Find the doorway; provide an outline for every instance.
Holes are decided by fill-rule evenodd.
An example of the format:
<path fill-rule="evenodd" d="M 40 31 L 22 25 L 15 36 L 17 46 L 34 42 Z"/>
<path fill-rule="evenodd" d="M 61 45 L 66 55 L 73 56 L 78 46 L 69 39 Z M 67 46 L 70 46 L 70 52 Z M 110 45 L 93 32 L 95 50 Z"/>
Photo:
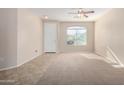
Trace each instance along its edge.
<path fill-rule="evenodd" d="M 47 53 L 54 53 L 55 52 L 56 54 L 57 50 L 57 23 L 55 22 L 44 22 L 44 52 Z"/>

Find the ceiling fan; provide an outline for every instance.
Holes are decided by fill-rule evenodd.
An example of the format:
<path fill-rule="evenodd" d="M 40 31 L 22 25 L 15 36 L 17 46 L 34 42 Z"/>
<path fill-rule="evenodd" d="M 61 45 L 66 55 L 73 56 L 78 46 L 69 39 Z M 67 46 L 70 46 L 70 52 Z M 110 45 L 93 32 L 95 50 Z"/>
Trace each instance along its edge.
<path fill-rule="evenodd" d="M 77 18 L 82 18 L 83 17 L 88 18 L 88 14 L 91 14 L 96 12 L 94 11 L 89 11 L 82 9 L 84 8 L 78 8 L 80 9 L 70 12 L 67 13 L 70 14 L 76 15 L 72 17 Z"/>

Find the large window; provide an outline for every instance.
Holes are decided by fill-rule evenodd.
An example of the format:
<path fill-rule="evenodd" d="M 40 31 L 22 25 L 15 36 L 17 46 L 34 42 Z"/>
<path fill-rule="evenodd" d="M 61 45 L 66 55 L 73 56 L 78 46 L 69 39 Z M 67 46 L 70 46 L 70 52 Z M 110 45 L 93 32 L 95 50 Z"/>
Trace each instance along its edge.
<path fill-rule="evenodd" d="M 67 45 L 81 46 L 83 46 L 87 44 L 87 29 L 85 27 L 77 26 L 71 26 L 73 27 L 68 27 L 67 30 Z"/>

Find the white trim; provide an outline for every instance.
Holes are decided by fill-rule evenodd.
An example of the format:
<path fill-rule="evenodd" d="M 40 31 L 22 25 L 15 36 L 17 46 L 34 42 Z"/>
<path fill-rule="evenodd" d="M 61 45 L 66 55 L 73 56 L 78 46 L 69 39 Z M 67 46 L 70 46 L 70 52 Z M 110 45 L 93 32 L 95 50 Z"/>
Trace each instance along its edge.
<path fill-rule="evenodd" d="M 17 68 L 17 66 L 9 66 L 11 67 L 1 68 L 0 71 L 1 71 L 13 69 L 13 68 Z"/>
<path fill-rule="evenodd" d="M 103 55 L 96 51 L 94 52 L 98 55 L 104 57 L 105 61 L 109 62 L 110 63 L 116 63 L 116 64 L 112 66 L 116 67 L 114 66 L 123 67 L 124 67 L 124 65 L 119 59 L 115 53 L 114 53 L 110 47 L 107 47 L 107 51 L 109 52 L 112 57 L 111 59 L 108 55 L 107 57 L 107 53 L 106 55 Z"/>
<path fill-rule="evenodd" d="M 27 60 L 20 64 L 15 65 L 17 66 L 13 66 L 2 68 L 0 70 L 1 71 L 8 70 L 20 67 L 21 66 L 24 64 L 25 64 L 36 58 L 41 55 L 43 55 L 41 54 L 39 55 L 38 55 L 34 57 L 30 58 L 32 59 Z"/>
<path fill-rule="evenodd" d="M 124 65 L 122 63 L 116 55 L 112 50 L 110 47 L 107 47 L 108 52 L 112 55 L 113 59 L 112 59 L 108 57 L 106 57 L 107 59 L 113 61 L 115 63 L 119 63 L 117 64 Z"/>

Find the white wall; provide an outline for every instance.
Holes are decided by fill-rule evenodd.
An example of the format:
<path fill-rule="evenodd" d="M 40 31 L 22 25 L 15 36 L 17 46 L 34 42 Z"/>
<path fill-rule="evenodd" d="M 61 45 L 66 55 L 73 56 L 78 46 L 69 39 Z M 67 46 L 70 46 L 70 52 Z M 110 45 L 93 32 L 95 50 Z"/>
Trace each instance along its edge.
<path fill-rule="evenodd" d="M 18 9 L 18 58 L 17 56 L 18 60 L 18 65 L 22 64 L 29 61 L 30 60 L 42 54 L 42 23 L 40 17 L 34 15 L 29 11 L 26 9 Z"/>
<path fill-rule="evenodd" d="M 10 9 L 2 9 L 4 8 L 0 9 L 0 69 L 7 68 L 9 68 L 17 65 L 17 9 L 13 9 L 9 8 Z"/>
<path fill-rule="evenodd" d="M 10 9 L 0 9 L 0 70 L 3 70 L 15 67 L 27 62 L 36 57 L 42 54 L 42 23 L 41 19 L 37 16 L 34 15 L 26 9 L 12 9 L 8 8 Z"/>
<path fill-rule="evenodd" d="M 59 35 L 60 39 L 59 38 L 60 42 L 59 44 L 60 52 L 80 52 L 84 51 L 93 52 L 94 48 L 94 22 L 61 22 L 60 25 L 60 32 L 59 30 L 60 36 Z M 85 46 L 75 46 L 77 47 L 73 46 L 68 46 L 66 43 L 67 39 L 66 41 L 67 37 L 66 32 L 67 27 L 71 27 L 69 26 L 83 26 L 87 28 L 87 36 L 88 34 L 87 38 L 88 36 L 87 41 L 87 45 Z"/>
<path fill-rule="evenodd" d="M 95 26 L 95 51 L 99 54 L 106 57 L 108 56 L 107 53 L 109 51 L 108 48 L 109 47 L 120 61 L 124 63 L 124 40 L 123 42 L 124 38 L 124 17 L 123 19 L 124 15 L 124 9 L 112 9 L 111 11 L 102 17 L 98 20 L 96 21 Z"/>

